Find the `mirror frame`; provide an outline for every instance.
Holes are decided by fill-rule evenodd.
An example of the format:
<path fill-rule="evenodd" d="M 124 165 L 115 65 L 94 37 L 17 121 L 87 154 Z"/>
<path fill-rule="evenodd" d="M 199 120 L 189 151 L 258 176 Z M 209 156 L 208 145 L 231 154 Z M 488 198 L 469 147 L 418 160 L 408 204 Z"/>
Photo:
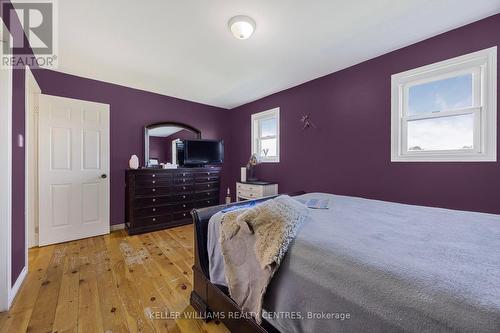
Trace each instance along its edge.
<path fill-rule="evenodd" d="M 149 130 L 160 127 L 171 126 L 180 127 L 189 131 L 196 135 L 196 139 L 201 139 L 201 131 L 194 127 L 183 123 L 177 122 L 159 122 L 157 123 L 149 124 L 144 127 L 144 150 L 145 148 L 144 155 L 145 159 L 144 160 L 144 165 L 147 169 L 149 167 L 148 163 L 149 159 Z"/>

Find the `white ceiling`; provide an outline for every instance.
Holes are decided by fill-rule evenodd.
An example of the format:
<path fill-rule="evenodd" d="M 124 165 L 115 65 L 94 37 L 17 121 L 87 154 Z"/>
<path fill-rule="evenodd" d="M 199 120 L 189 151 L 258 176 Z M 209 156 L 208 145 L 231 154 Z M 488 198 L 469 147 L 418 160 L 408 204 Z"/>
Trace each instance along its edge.
<path fill-rule="evenodd" d="M 147 1 L 129 0 L 59 0 L 59 71 L 119 84 L 225 108 L 231 108 L 344 68 L 454 28 L 500 12 L 500 0 L 251 0 L 151 0 Z M 231 35 L 227 26 L 228 19 L 239 14 L 248 15 L 255 19 L 258 28 L 249 40 L 237 40 Z"/>
<path fill-rule="evenodd" d="M 148 130 L 148 132 L 149 136 L 158 137 L 167 137 L 184 129 L 180 127 L 170 126 L 164 126 L 162 127 L 158 127 Z"/>

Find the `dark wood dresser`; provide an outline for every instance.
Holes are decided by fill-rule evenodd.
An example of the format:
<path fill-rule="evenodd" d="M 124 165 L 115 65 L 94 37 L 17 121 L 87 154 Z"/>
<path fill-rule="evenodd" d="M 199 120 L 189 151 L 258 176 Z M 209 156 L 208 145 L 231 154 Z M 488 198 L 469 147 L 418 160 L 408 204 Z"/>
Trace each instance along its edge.
<path fill-rule="evenodd" d="M 126 170 L 126 225 L 127 231 L 131 235 L 187 224 L 192 222 L 190 213 L 191 209 L 219 205 L 220 167 L 203 167 L 202 168 L 148 169 Z"/>

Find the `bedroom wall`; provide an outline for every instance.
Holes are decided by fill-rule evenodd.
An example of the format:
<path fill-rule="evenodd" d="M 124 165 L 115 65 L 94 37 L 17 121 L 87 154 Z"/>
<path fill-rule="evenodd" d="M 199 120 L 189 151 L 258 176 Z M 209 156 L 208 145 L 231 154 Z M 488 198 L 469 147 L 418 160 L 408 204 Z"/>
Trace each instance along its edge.
<path fill-rule="evenodd" d="M 186 123 L 200 130 L 202 134 L 202 138 L 227 140 L 228 133 L 225 118 L 227 110 L 158 94 L 117 85 L 49 70 L 41 69 L 33 72 L 43 94 L 53 95 L 110 104 L 110 220 L 112 225 L 124 223 L 125 183 L 125 170 L 128 166 L 129 157 L 135 153 L 139 158 L 142 166 L 144 161 L 144 136 L 143 129 L 146 124 L 167 121 Z M 228 167 L 226 163 L 223 167 L 221 186 L 226 189 L 228 183 L 225 171 Z M 220 191 L 222 200 L 224 191 Z"/>
<path fill-rule="evenodd" d="M 304 190 L 309 192 L 318 191 L 414 204 L 493 213 L 500 214 L 500 202 L 498 198 L 500 187 L 500 163 L 390 163 L 390 116 L 391 108 L 390 79 L 393 74 L 500 44 L 500 14 L 499 14 L 381 56 L 343 70 L 261 99 L 232 110 L 232 134 L 229 141 L 232 148 L 231 163 L 232 184 L 239 178 L 239 167 L 245 165 L 250 154 L 250 114 L 280 106 L 281 154 L 281 163 L 260 164 L 257 168 L 257 176 L 265 180 L 277 181 L 281 192 Z M 302 130 L 302 124 L 299 120 L 303 114 L 309 114 L 317 129 Z"/>
<path fill-rule="evenodd" d="M 11 284 L 14 285 L 21 272 L 26 265 L 25 258 L 25 175 L 24 171 L 25 159 L 25 152 L 24 147 L 17 147 L 18 135 L 25 135 L 25 73 L 25 69 L 14 69 L 12 80 L 12 176 L 12 217 L 11 240 Z M 24 38 L 21 25 L 17 17 L 13 17 L 13 21 L 6 10 L 4 14 L 3 8 L 12 9 L 11 1 L 5 0 L 0 0 L 0 14 L 5 24 L 11 33 L 15 43 L 19 45 L 19 40 Z"/>

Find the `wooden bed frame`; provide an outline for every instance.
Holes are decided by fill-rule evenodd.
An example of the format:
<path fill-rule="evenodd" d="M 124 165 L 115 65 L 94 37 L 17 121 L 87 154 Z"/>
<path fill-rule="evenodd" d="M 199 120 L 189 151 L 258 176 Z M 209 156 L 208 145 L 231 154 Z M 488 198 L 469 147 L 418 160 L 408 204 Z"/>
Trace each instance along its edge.
<path fill-rule="evenodd" d="M 268 322 L 264 320 L 260 326 L 253 318 L 235 318 L 229 314 L 242 313 L 241 309 L 230 297 L 226 287 L 211 283 L 209 276 L 209 262 L 207 248 L 207 236 L 208 224 L 211 217 L 218 212 L 226 208 L 230 207 L 247 205 L 250 202 L 262 202 L 276 197 L 276 195 L 259 199 L 244 201 L 226 205 L 222 205 L 192 210 L 191 213 L 193 220 L 195 232 L 195 263 L 193 267 L 193 289 L 190 299 L 190 303 L 200 316 L 207 318 L 207 322 L 211 318 L 221 320 L 231 332 L 248 333 L 276 333 L 280 332 Z M 288 195 L 298 195 L 303 194 L 306 192 L 297 192 Z"/>

